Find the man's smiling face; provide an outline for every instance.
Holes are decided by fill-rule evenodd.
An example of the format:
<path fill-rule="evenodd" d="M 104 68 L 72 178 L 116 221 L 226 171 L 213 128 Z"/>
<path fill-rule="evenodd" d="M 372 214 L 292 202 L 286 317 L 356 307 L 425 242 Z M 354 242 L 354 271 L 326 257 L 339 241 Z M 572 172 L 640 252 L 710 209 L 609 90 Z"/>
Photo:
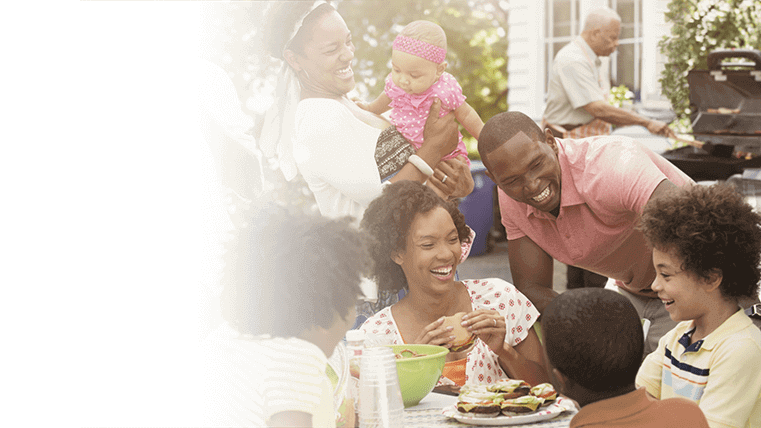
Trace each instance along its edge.
<path fill-rule="evenodd" d="M 525 132 L 520 132 L 487 155 L 488 176 L 511 198 L 534 207 L 541 211 L 550 212 L 559 207 L 561 194 L 561 171 L 558 156 L 558 147 L 554 138 L 549 131 L 544 135 L 545 141 L 533 141 Z"/>

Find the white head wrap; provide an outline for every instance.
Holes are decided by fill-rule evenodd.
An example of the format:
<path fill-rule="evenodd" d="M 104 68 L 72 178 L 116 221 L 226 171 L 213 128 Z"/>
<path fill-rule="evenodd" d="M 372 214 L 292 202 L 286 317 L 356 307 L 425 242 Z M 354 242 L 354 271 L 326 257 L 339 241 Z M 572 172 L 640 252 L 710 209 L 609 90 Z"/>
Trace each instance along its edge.
<path fill-rule="evenodd" d="M 277 154 L 279 166 L 285 177 L 289 181 L 295 177 L 298 172 L 293 154 L 293 141 L 292 136 L 295 126 L 295 118 L 296 108 L 300 98 L 301 88 L 295 72 L 284 60 L 278 76 L 274 102 L 265 115 L 260 141 L 260 147 L 264 155 L 270 158 Z M 297 33 L 303 24 L 303 20 L 318 6 L 327 2 L 323 0 L 312 1 L 312 7 L 297 21 L 288 38 L 287 46 Z"/>

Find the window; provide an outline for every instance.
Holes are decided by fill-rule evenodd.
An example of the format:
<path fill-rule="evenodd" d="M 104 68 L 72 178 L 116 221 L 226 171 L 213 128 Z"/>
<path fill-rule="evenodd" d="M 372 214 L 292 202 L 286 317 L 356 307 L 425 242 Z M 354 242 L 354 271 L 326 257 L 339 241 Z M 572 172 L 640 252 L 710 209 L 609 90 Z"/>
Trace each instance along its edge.
<path fill-rule="evenodd" d="M 621 31 L 618 50 L 610 56 L 610 67 L 609 74 L 612 86 L 625 85 L 635 93 L 635 98 L 639 99 L 641 86 L 642 54 L 643 35 L 642 28 L 642 0 L 608 0 L 608 6 L 615 10 L 621 17 Z M 546 17 L 544 41 L 545 62 L 547 71 L 544 81 L 544 94 L 547 92 L 550 71 L 554 57 L 560 49 L 579 35 L 582 29 L 584 19 L 581 15 L 580 0 L 545 0 Z M 590 8 L 586 13 L 594 8 Z"/>
<path fill-rule="evenodd" d="M 635 93 L 635 98 L 639 99 L 641 86 L 642 52 L 643 39 L 642 28 L 642 0 L 610 0 L 609 6 L 621 16 L 621 32 L 618 49 L 611 57 L 611 66 L 610 75 L 613 86 L 625 85 Z"/>
<path fill-rule="evenodd" d="M 545 35 L 545 62 L 547 65 L 547 72 L 544 81 L 544 93 L 547 93 L 550 72 L 553 60 L 558 51 L 564 46 L 573 40 L 581 31 L 579 0 L 546 0 L 546 13 L 547 21 L 545 26 L 546 30 Z"/>

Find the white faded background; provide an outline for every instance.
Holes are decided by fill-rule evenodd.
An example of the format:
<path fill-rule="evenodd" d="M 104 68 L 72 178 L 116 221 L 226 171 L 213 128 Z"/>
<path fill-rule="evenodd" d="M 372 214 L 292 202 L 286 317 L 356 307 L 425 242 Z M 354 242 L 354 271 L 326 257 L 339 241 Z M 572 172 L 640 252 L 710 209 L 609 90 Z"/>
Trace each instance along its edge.
<path fill-rule="evenodd" d="M 221 240 L 227 225 L 207 144 L 201 139 L 196 118 L 195 81 L 202 2 L 162 1 L 86 1 L 30 2 L 16 1 L 5 4 L 0 13 L 2 44 L 2 114 L 0 122 L 0 287 L 0 341 L 3 357 L 0 361 L 0 427 L 135 426 L 192 426 L 200 404 L 201 340 L 213 320 Z M 249 110 L 261 111 L 269 98 L 246 100 Z"/>
<path fill-rule="evenodd" d="M 190 426 L 197 403 L 196 376 L 201 358 L 196 349 L 210 319 L 205 318 L 218 265 L 216 243 L 227 220 L 217 197 L 210 154 L 198 131 L 195 118 L 194 63 L 197 47 L 199 2 L 12 2 L 5 6 L 0 20 L 3 43 L 3 131 L 0 176 L 2 180 L 2 264 L 0 282 L 4 291 L 0 312 L 3 335 L 1 426 Z"/>

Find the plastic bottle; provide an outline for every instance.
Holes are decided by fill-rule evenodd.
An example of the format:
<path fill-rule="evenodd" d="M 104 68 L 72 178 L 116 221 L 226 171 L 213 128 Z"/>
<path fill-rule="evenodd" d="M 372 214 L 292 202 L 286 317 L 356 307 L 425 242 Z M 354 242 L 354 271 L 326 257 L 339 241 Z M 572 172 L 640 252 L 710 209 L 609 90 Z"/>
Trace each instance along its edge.
<path fill-rule="evenodd" d="M 350 375 L 347 395 L 353 399 L 355 418 L 356 423 L 358 423 L 359 399 L 359 389 L 360 363 L 365 344 L 365 336 L 363 331 L 359 330 L 349 330 L 346 334 L 346 336 Z"/>

